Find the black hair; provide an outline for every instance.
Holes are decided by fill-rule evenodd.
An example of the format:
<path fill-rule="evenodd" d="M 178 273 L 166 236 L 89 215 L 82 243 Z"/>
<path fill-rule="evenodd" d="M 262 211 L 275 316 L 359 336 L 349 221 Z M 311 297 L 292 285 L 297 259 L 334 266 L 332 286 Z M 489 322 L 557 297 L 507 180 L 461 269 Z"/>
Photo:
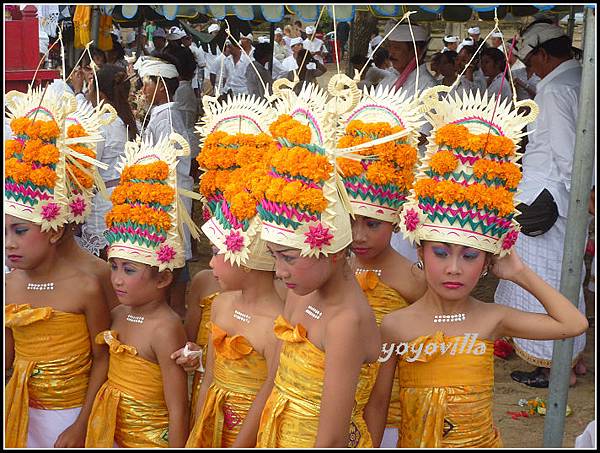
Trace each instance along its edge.
<path fill-rule="evenodd" d="M 172 55 L 176 58 L 177 63 L 176 66 L 180 79 L 185 80 L 192 80 L 194 76 L 197 65 L 194 55 L 189 47 L 169 44 L 163 51 Z"/>
<path fill-rule="evenodd" d="M 161 51 L 154 51 L 151 56 L 172 64 L 178 69 L 180 64 L 177 57 L 163 50 Z M 175 92 L 179 86 L 179 81 L 177 77 L 169 78 L 163 77 L 167 90 L 170 99 L 172 102 Z M 159 77 L 155 76 L 149 76 L 152 81 L 158 84 Z"/>
<path fill-rule="evenodd" d="M 125 57 L 125 52 L 122 46 L 118 41 L 117 37 L 113 33 L 111 35 L 113 42 L 113 48 L 105 52 L 106 56 L 106 62 L 109 62 L 109 58 L 113 62 L 117 62 Z"/>
<path fill-rule="evenodd" d="M 272 47 L 270 43 L 260 43 L 255 46 L 254 55 L 255 60 L 260 62 L 264 59 L 266 58 L 268 62 L 268 60 L 272 52 Z"/>
<path fill-rule="evenodd" d="M 483 49 L 481 56 L 486 56 L 491 59 L 495 63 L 498 68 L 503 69 L 506 65 L 506 56 L 502 51 L 497 48 L 492 48 L 488 47 Z"/>
<path fill-rule="evenodd" d="M 387 60 L 389 60 L 390 56 L 388 50 L 382 47 L 381 47 L 375 51 L 372 57 L 373 60 L 376 66 L 379 67 Z"/>
<path fill-rule="evenodd" d="M 573 55 L 573 49 L 571 39 L 567 35 L 549 40 L 538 46 L 543 49 L 551 56 L 557 58 L 571 58 Z"/>
<path fill-rule="evenodd" d="M 370 60 L 365 56 L 360 54 L 356 54 L 351 57 L 350 62 L 355 66 L 363 68 L 362 67 Z"/>
<path fill-rule="evenodd" d="M 129 101 L 130 84 L 126 70 L 119 65 L 109 64 L 104 64 L 96 74 L 98 81 L 98 90 L 103 93 L 107 98 L 107 102 L 114 107 L 119 117 L 128 127 L 128 136 L 129 140 L 135 139 L 137 132 L 136 122 Z"/>
<path fill-rule="evenodd" d="M 449 63 L 453 65 L 455 65 L 456 58 L 458 57 L 458 53 L 454 51 L 450 50 L 447 51 L 442 53 L 441 52 L 440 60 L 440 64 L 442 59 L 444 59 Z"/>

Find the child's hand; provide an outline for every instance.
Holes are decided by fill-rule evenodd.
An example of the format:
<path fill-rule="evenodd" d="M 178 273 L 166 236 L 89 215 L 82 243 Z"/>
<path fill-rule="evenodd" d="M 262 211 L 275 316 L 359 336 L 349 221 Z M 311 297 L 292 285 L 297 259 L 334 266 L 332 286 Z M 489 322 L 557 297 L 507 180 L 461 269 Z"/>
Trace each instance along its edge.
<path fill-rule="evenodd" d="M 84 448 L 87 428 L 86 423 L 78 420 L 70 426 L 61 433 L 54 444 L 54 448 Z"/>
<path fill-rule="evenodd" d="M 171 359 L 175 360 L 177 364 L 183 367 L 186 372 L 191 372 L 197 370 L 201 365 L 202 350 L 198 345 L 192 342 L 187 342 L 185 347 L 178 350 L 171 354 Z"/>
<path fill-rule="evenodd" d="M 522 261 L 514 249 L 510 253 L 502 258 L 498 258 L 496 257 L 492 258 L 491 269 L 492 271 L 498 278 L 518 283 L 516 280 L 523 275 L 523 274 L 528 268 Z"/>

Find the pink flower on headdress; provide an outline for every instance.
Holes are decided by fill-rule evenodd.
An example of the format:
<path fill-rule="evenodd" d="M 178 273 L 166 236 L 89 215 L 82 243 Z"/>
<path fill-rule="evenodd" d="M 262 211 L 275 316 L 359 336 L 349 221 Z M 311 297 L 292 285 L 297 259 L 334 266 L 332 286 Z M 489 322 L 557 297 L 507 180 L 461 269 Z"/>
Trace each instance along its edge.
<path fill-rule="evenodd" d="M 237 252 L 243 249 L 244 243 L 244 239 L 239 232 L 235 231 L 230 234 L 230 235 L 226 237 L 225 242 L 228 251 Z"/>
<path fill-rule="evenodd" d="M 202 211 L 202 217 L 204 221 L 208 221 L 211 217 L 211 213 L 209 208 L 205 206 Z"/>
<path fill-rule="evenodd" d="M 172 247 L 168 245 L 162 245 L 157 252 L 157 254 L 158 260 L 162 263 L 167 263 L 173 260 L 173 259 L 176 255 L 176 252 L 173 247 Z"/>
<path fill-rule="evenodd" d="M 416 229 L 420 222 L 419 216 L 417 212 L 413 209 L 409 209 L 406 213 L 404 217 L 405 224 L 407 231 L 413 231 Z"/>
<path fill-rule="evenodd" d="M 309 225 L 309 232 L 304 233 L 307 238 L 304 243 L 310 244 L 310 248 L 317 248 L 321 249 L 325 245 L 331 245 L 331 240 L 335 237 L 329 233 L 329 228 L 324 228 L 320 223 L 315 227 Z"/>
<path fill-rule="evenodd" d="M 74 217 L 75 216 L 80 216 L 84 213 L 87 206 L 85 200 L 81 197 L 77 197 L 73 202 L 69 204 L 69 207 Z"/>
<path fill-rule="evenodd" d="M 60 213 L 60 207 L 58 204 L 54 203 L 49 203 L 47 204 L 41 208 L 41 212 L 42 218 L 46 221 L 51 221 L 55 219 Z"/>
<path fill-rule="evenodd" d="M 518 237 L 518 231 L 513 230 L 506 234 L 503 240 L 502 244 L 502 248 L 503 250 L 507 250 L 513 247 L 513 246 L 516 242 Z"/>

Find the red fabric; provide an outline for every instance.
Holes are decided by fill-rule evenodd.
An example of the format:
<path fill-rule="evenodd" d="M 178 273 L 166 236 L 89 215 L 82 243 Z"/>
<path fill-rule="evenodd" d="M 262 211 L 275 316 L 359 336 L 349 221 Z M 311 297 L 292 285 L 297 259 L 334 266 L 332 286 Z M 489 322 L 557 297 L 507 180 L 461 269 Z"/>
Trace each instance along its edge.
<path fill-rule="evenodd" d="M 494 343 L 494 355 L 501 358 L 505 359 L 509 357 L 513 353 L 514 349 L 512 345 L 503 339 L 497 339 Z"/>
<path fill-rule="evenodd" d="M 402 87 L 410 75 L 416 67 L 416 59 L 413 59 L 405 68 L 398 78 L 394 84 L 394 88 L 397 90 Z"/>

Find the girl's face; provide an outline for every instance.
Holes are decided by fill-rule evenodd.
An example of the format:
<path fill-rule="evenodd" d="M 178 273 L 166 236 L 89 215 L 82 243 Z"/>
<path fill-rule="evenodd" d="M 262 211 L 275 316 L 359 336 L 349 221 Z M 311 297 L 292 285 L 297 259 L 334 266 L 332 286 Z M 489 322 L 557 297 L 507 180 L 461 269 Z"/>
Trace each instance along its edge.
<path fill-rule="evenodd" d="M 158 274 L 148 265 L 120 258 L 111 258 L 109 261 L 111 269 L 111 282 L 120 303 L 129 306 L 140 306 L 153 301 L 161 297 L 164 291 L 159 283 Z"/>
<path fill-rule="evenodd" d="M 300 257 L 300 250 L 297 249 L 268 242 L 267 247 L 275 259 L 275 266 L 276 276 L 281 279 L 288 288 L 298 295 L 303 296 L 312 292 L 323 286 L 330 277 L 333 271 L 333 267 L 329 258 Z"/>
<path fill-rule="evenodd" d="M 213 271 L 213 275 L 218 282 L 223 291 L 228 291 L 242 289 L 240 284 L 245 274 L 241 267 L 233 265 L 229 262 L 225 260 L 225 254 L 219 254 L 218 249 L 214 246 L 212 246 L 212 258 L 209 263 L 209 265 Z"/>
<path fill-rule="evenodd" d="M 7 266 L 14 269 L 30 270 L 37 268 L 45 258 L 60 236 L 55 232 L 50 231 L 46 232 L 41 232 L 41 226 L 29 221 L 23 220 L 10 215 L 5 215 L 5 256 Z"/>
<path fill-rule="evenodd" d="M 425 241 L 420 253 L 424 264 L 424 270 L 428 286 L 445 300 L 460 300 L 468 297 L 478 282 L 487 262 L 487 253 L 475 248 L 438 242 Z"/>
<path fill-rule="evenodd" d="M 352 235 L 353 241 L 351 247 L 352 252 L 361 259 L 372 259 L 376 257 L 389 246 L 391 237 L 393 230 L 393 224 L 391 223 L 359 215 L 355 215 L 356 218 L 351 221 L 352 225 Z"/>

